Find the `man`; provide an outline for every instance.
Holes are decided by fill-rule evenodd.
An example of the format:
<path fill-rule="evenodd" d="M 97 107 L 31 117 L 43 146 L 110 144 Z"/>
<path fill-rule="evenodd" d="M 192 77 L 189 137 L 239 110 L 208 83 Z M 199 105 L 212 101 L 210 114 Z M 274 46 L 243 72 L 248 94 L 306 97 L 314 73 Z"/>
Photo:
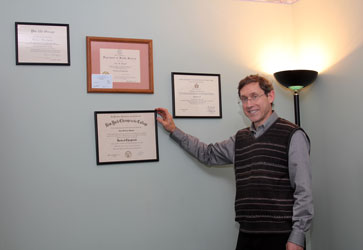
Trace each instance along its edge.
<path fill-rule="evenodd" d="M 238 92 L 242 105 L 244 113 L 252 123 L 250 127 L 238 131 L 235 135 L 224 141 L 208 145 L 185 133 L 175 126 L 173 119 L 167 109 L 161 108 L 156 109 L 159 115 L 158 120 L 169 133 L 173 139 L 183 148 L 203 163 L 209 165 L 234 164 L 236 180 L 235 219 L 240 225 L 240 230 L 236 250 L 260 250 L 264 249 L 283 250 L 302 250 L 305 246 L 305 232 L 309 229 L 313 215 L 313 209 L 311 185 L 311 175 L 309 155 L 310 147 L 309 139 L 303 130 L 294 124 L 281 118 L 273 111 L 272 107 L 275 96 L 272 84 L 265 78 L 258 75 L 250 75 L 240 81 L 238 88 Z"/>

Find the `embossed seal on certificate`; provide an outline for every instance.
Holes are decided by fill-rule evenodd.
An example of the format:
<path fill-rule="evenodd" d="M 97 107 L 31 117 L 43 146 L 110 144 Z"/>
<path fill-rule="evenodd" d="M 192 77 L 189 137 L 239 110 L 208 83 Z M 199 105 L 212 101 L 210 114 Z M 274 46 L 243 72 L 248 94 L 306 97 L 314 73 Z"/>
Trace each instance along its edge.
<path fill-rule="evenodd" d="M 126 151 L 125 154 L 126 159 L 127 158 L 131 158 L 132 156 L 132 152 L 130 151 Z"/>

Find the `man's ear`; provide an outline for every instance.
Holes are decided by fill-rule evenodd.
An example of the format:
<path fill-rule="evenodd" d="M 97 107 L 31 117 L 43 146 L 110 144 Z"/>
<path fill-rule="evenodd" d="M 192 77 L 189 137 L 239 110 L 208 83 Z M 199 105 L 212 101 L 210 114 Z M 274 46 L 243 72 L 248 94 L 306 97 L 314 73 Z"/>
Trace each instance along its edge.
<path fill-rule="evenodd" d="M 275 94 L 274 90 L 271 90 L 267 95 L 268 99 L 270 104 L 272 104 L 275 98 Z"/>

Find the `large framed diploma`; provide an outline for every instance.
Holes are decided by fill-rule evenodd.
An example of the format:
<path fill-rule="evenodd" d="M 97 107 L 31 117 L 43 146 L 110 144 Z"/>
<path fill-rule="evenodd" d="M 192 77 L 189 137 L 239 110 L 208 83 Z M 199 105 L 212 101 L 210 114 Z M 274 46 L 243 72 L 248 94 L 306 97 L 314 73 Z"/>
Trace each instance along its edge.
<path fill-rule="evenodd" d="M 153 81 L 153 63 L 152 40 L 142 39 L 92 37 L 86 37 L 87 47 L 87 88 L 88 92 L 112 93 L 147 93 L 152 94 L 154 90 Z"/>
<path fill-rule="evenodd" d="M 182 73 L 172 72 L 173 110 L 173 118 L 222 118 L 221 88 L 220 74 L 211 74 L 189 73 Z"/>
<path fill-rule="evenodd" d="M 159 161 L 156 111 L 152 110 L 148 110 L 146 111 L 97 111 L 94 113 L 95 119 L 96 142 L 97 162 L 98 165 L 103 164 L 126 163 L 134 162 Z"/>
<path fill-rule="evenodd" d="M 39 23 L 19 22 L 15 22 L 16 54 L 16 65 L 61 65 L 70 66 L 70 55 L 69 32 L 69 24 L 63 24 Z"/>

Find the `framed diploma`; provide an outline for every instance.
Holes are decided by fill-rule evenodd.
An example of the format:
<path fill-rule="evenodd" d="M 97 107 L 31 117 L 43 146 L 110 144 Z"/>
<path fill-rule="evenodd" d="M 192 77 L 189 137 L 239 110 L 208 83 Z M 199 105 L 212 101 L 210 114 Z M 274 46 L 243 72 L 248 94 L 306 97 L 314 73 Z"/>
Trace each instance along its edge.
<path fill-rule="evenodd" d="M 97 111 L 94 113 L 95 119 L 96 141 L 97 163 L 98 165 L 103 164 L 126 163 L 137 162 L 159 161 L 156 111 L 152 110 L 153 111 Z"/>
<path fill-rule="evenodd" d="M 173 110 L 173 118 L 222 118 L 221 89 L 220 74 L 210 74 L 188 73 L 178 73 L 172 72 Z"/>
<path fill-rule="evenodd" d="M 86 37 L 87 47 L 87 88 L 88 92 L 115 93 L 153 93 L 153 63 L 152 40 L 138 39 L 112 38 L 96 37 Z"/>
<path fill-rule="evenodd" d="M 67 24 L 34 23 L 20 22 L 15 22 L 16 54 L 16 65 L 61 65 L 70 66 L 70 55 L 69 32 L 69 25 Z"/>

